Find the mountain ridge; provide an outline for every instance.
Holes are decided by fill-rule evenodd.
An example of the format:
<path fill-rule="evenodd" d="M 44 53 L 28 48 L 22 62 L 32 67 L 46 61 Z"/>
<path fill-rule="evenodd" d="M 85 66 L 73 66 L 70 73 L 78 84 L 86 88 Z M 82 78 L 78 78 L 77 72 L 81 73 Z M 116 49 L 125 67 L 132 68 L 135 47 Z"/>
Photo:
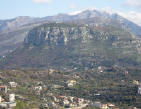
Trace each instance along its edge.
<path fill-rule="evenodd" d="M 56 23 L 48 23 L 33 28 L 29 32 L 27 36 L 24 41 L 24 44 L 16 50 L 11 53 L 2 59 L 0 64 L 1 68 L 54 68 L 61 69 L 66 68 L 73 69 L 75 68 L 83 70 L 86 69 L 90 69 L 99 66 L 110 66 L 115 65 L 126 66 L 140 66 L 141 61 L 140 56 L 140 55 L 137 50 L 136 43 L 133 43 L 134 39 L 130 33 L 121 28 L 112 26 L 106 26 L 98 27 L 94 26 L 78 25 L 74 24 Z"/>
<path fill-rule="evenodd" d="M 17 25 L 17 27 L 23 26 L 29 24 L 43 22 L 64 22 L 73 20 L 88 19 L 97 17 L 101 17 L 105 19 L 105 18 L 109 19 L 109 18 L 111 19 L 112 18 L 122 23 L 124 23 L 127 25 L 124 25 L 128 27 L 129 23 L 131 25 L 135 25 L 133 26 L 137 28 L 135 29 L 140 28 L 141 28 L 141 27 L 131 21 L 130 21 L 125 18 L 121 16 L 116 13 L 110 14 L 108 12 L 102 11 L 103 12 L 93 9 L 95 10 L 85 10 L 79 13 L 74 15 L 66 14 L 58 14 L 54 16 L 48 16 L 40 18 L 36 17 L 22 16 L 17 17 L 13 19 L 5 20 L 0 20 L 0 26 L 0 30 L 2 30 L 1 28 L 3 28 L 2 23 L 3 21 L 4 23 L 4 25 L 5 27 L 7 23 L 7 27 L 9 22 L 10 24 L 10 21 L 14 23 L 10 25 L 15 25 L 13 26 L 12 27 L 12 28 Z M 22 20 L 23 22 L 22 24 L 21 22 Z M 131 30 L 133 33 L 132 29 L 131 27 Z M 20 22 L 21 24 L 17 23 Z M 135 31 L 134 33 L 136 33 Z"/>
<path fill-rule="evenodd" d="M 50 16 L 42 18 L 35 18 L 24 16 L 26 17 L 19 17 L 13 21 L 12 19 L 12 22 L 17 22 L 22 24 L 12 24 L 12 29 L 11 27 L 8 29 L 3 29 L 3 31 L 0 31 L 0 56 L 4 56 L 8 53 L 13 51 L 17 48 L 21 46 L 29 31 L 33 29 L 35 27 L 41 25 L 45 23 L 63 23 L 76 24 L 86 26 L 94 27 L 111 26 L 116 26 L 119 28 L 125 29 L 125 31 L 127 31 L 131 33 L 136 38 L 140 38 L 141 34 L 140 36 L 141 27 L 140 27 L 126 19 L 116 14 L 112 14 L 112 15 L 109 14 L 104 12 L 100 12 L 96 10 L 86 10 L 76 15 L 60 14 L 59 14 L 55 16 Z M 26 22 L 24 22 L 24 20 L 25 18 Z M 17 26 L 15 27 L 13 27 L 13 26 Z M 23 20 L 19 20 L 22 19 L 23 19 Z"/>

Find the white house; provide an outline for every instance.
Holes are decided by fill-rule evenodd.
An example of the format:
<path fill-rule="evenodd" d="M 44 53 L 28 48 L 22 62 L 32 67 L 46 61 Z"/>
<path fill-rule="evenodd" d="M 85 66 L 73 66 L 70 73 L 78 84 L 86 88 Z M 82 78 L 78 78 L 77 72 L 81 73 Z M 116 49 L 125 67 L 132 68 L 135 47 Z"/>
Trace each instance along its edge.
<path fill-rule="evenodd" d="M 72 87 L 76 84 L 76 80 L 69 80 L 65 83 L 67 83 L 68 87 Z"/>
<path fill-rule="evenodd" d="M 11 88 L 12 87 L 14 88 L 17 87 L 17 83 L 15 82 L 9 82 Z"/>
<path fill-rule="evenodd" d="M 42 89 L 42 86 L 37 86 L 33 89 L 40 91 L 42 91 L 43 87 Z"/>
<path fill-rule="evenodd" d="M 0 95 L 0 104 L 2 101 L 2 97 Z"/>
<path fill-rule="evenodd" d="M 141 94 L 141 86 L 139 86 L 138 89 L 138 94 Z"/>
<path fill-rule="evenodd" d="M 9 102 L 15 102 L 15 94 L 10 94 L 9 97 Z"/>

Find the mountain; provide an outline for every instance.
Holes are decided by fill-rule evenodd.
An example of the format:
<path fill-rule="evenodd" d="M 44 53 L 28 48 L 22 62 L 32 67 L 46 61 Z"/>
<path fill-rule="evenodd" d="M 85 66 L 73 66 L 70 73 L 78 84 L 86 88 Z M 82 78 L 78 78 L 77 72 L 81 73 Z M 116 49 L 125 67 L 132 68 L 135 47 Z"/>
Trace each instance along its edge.
<path fill-rule="evenodd" d="M 9 52 L 11 52 L 20 46 L 21 46 L 29 30 L 36 26 L 37 26 L 43 23 L 39 18 L 33 18 L 26 16 L 21 16 L 23 17 L 19 17 L 9 20 L 1 20 L 0 23 L 0 56 L 4 56 L 5 55 Z"/>
<path fill-rule="evenodd" d="M 45 20 L 43 21 L 60 22 L 67 22 L 84 24 L 95 25 L 109 25 L 116 24 L 117 26 L 117 23 L 120 27 L 129 31 L 140 37 L 141 35 L 141 27 L 131 21 L 130 21 L 123 17 L 115 13 L 116 14 L 110 14 L 106 12 L 103 11 L 103 12 L 96 10 L 87 10 L 83 11 L 77 14 L 73 15 L 63 14 L 58 14 L 57 16 L 53 16 L 42 18 Z"/>
<path fill-rule="evenodd" d="M 0 33 L 0 56 L 6 55 L 9 51 L 10 52 L 14 50 L 20 46 L 21 46 L 24 40 L 24 39 L 26 36 L 29 30 L 38 25 L 40 25 L 40 23 L 33 23 L 35 24 L 30 24 L 22 26 L 13 26 L 13 28 L 9 27 L 7 27 L 3 28 L 3 29 Z M 9 28 L 11 29 L 8 29 Z"/>
<path fill-rule="evenodd" d="M 135 24 L 132 22 L 122 17 L 117 14 L 113 14 L 111 17 L 116 20 L 120 22 L 124 28 L 125 28 L 129 31 L 140 37 L 141 37 L 141 27 L 136 24 Z"/>
<path fill-rule="evenodd" d="M 85 20 L 92 19 L 94 20 L 88 23 L 90 24 L 94 24 L 95 22 L 93 21 L 98 20 L 102 21 L 102 23 L 98 22 L 96 23 L 101 24 L 105 24 L 107 20 L 111 23 L 113 23 L 113 19 L 114 20 L 124 27 L 137 35 L 141 35 L 140 30 L 141 32 L 141 27 L 136 24 L 115 13 L 116 14 L 110 14 L 106 12 L 102 11 L 94 10 L 86 10 L 84 11 L 83 11 L 79 13 L 74 15 L 64 14 L 60 14 L 53 16 L 49 16 L 41 18 L 27 17 L 29 16 L 23 16 L 8 20 L 0 20 L 0 31 L 5 30 L 9 31 L 7 30 L 19 29 L 17 28 L 22 27 L 30 24 L 30 25 L 35 23 L 39 23 L 54 22 L 65 22 L 74 21 L 74 22 L 78 20 Z M 82 21 L 81 23 L 83 23 Z"/>
<path fill-rule="evenodd" d="M 29 31 L 29 32 L 26 38 L 25 38 L 23 46 L 19 47 L 19 48 L 2 59 L 1 62 L 0 66 L 3 68 L 49 68 L 51 67 L 61 69 L 65 68 L 69 68 L 74 69 L 74 68 L 81 69 L 87 69 L 99 66 L 99 65 L 108 66 L 114 65 L 127 66 L 137 66 L 141 65 L 140 62 L 140 55 L 137 49 L 137 44 L 133 42 L 137 41 L 135 40 L 129 32 L 122 29 L 117 26 L 100 26 L 98 27 L 82 25 L 71 24 L 61 23 L 48 23 L 36 27 Z"/>
<path fill-rule="evenodd" d="M 6 31 L 16 29 L 22 26 L 29 24 L 34 23 L 38 21 L 38 18 L 34 18 L 26 16 L 21 16 L 13 19 L 7 20 L 1 20 L 0 23 L 0 31 L 1 31 L 8 30 Z"/>
<path fill-rule="evenodd" d="M 49 16 L 41 18 L 35 18 L 26 16 L 14 18 L 15 19 L 5 20 L 0 20 L 0 56 L 6 55 L 8 52 L 12 52 L 13 51 L 17 48 L 21 46 L 24 41 L 25 38 L 30 30 L 35 27 L 41 25 L 45 23 L 52 23 L 56 22 L 65 23 L 76 24 L 94 27 L 113 26 L 119 27 L 120 28 L 126 31 L 128 31 L 137 38 L 141 36 L 141 27 L 126 19 L 122 17 L 117 14 L 112 14 L 112 15 L 108 13 L 99 11 L 97 10 L 86 10 L 82 12 L 74 15 L 63 14 L 59 14 L 55 16 Z"/>

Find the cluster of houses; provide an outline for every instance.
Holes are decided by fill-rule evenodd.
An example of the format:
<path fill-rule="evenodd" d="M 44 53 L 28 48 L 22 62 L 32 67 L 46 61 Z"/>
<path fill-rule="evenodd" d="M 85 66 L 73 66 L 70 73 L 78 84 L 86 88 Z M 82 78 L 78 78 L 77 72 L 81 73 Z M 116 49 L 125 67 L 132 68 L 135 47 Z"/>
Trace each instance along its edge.
<path fill-rule="evenodd" d="M 33 86 L 35 87 L 33 88 L 36 93 L 36 95 L 40 95 L 43 90 L 43 89 L 48 88 L 44 85 L 43 84 L 43 83 L 39 81 L 36 85 L 37 86 Z M 71 88 L 78 83 L 77 82 L 76 80 L 69 80 L 67 81 L 66 82 L 66 86 L 70 88 Z M 64 86 L 54 84 L 50 87 L 54 90 L 61 88 L 64 88 Z"/>
<path fill-rule="evenodd" d="M 15 95 L 15 94 L 7 92 L 11 89 L 8 88 L 13 88 L 17 87 L 17 83 L 15 82 L 9 82 L 9 83 L 8 87 L 7 85 L 2 85 L 1 83 L 0 88 L 0 93 L 1 91 L 0 96 L 0 108 L 11 109 L 16 106 Z M 4 99 L 7 98 L 9 99 Z"/>
<path fill-rule="evenodd" d="M 90 106 L 101 109 L 120 109 L 114 105 L 116 104 L 108 103 L 104 103 L 104 104 L 98 101 L 97 102 L 93 102 L 88 100 L 86 100 L 83 98 L 74 97 L 70 96 L 62 96 L 56 95 L 56 96 L 52 93 L 47 96 L 50 96 L 52 99 L 52 101 L 50 102 L 44 97 L 46 100 L 46 104 L 45 102 L 44 107 L 48 108 L 53 107 L 58 108 L 58 106 L 71 109 L 76 108 L 82 109 L 83 108 L 90 105 Z M 15 94 L 11 93 L 9 93 L 11 88 L 15 88 L 19 85 L 16 82 L 12 81 L 10 81 L 8 85 L 6 85 L 0 84 L 0 92 L 2 92 L 7 96 L 8 99 L 4 99 L 7 98 L 5 97 L 0 93 L 0 108 L 6 108 L 11 109 L 16 106 L 15 96 Z M 80 76 L 76 74 L 72 77 L 76 79 L 71 79 L 67 81 L 65 81 L 65 86 L 55 85 L 55 84 L 50 87 L 54 90 L 55 89 L 61 88 L 66 86 L 70 88 L 74 87 L 78 83 L 77 79 L 81 77 Z M 40 95 L 43 90 L 48 86 L 44 85 L 42 81 L 38 81 L 35 86 L 31 87 L 33 88 L 37 95 Z M 138 87 L 138 94 L 141 94 L 141 85 L 138 80 L 133 80 L 133 83 L 137 85 Z M 98 70 L 97 68 L 98 72 L 103 73 L 105 69 L 104 67 L 100 66 L 99 65 Z M 54 72 L 56 72 L 52 69 L 49 70 L 50 74 L 52 74 Z M 24 97 L 20 96 L 17 98 L 20 98 L 24 99 Z M 95 95 L 99 95 L 101 94 L 97 94 Z M 125 73 L 128 74 L 128 72 Z M 17 97 L 17 94 L 16 96 Z"/>
<path fill-rule="evenodd" d="M 59 95 L 55 96 L 53 93 L 49 93 L 48 96 L 52 98 L 52 102 L 48 102 L 44 104 L 44 107 L 47 108 L 58 108 L 58 106 L 71 109 L 75 108 L 79 108 L 80 109 L 85 107 L 89 105 L 91 105 L 93 107 L 101 109 L 120 109 L 118 108 L 113 104 L 109 103 L 106 104 L 102 104 L 101 102 L 92 102 L 88 100 L 83 99 L 85 98 L 80 98 L 69 96 L 57 96 Z M 38 83 L 34 88 L 34 89 L 37 93 L 38 94 L 42 91 L 44 87 L 42 83 L 43 82 L 38 82 Z M 73 79 L 71 79 L 67 81 L 66 82 L 67 87 L 71 87 L 70 88 L 77 84 L 77 81 Z M 52 88 L 55 89 L 61 88 L 63 86 L 57 85 L 53 85 Z"/>
<path fill-rule="evenodd" d="M 7 108 L 11 109 L 16 106 L 15 98 L 15 94 L 9 94 L 9 100 L 8 101 L 4 101 L 6 100 L 1 97 L 3 96 L 0 96 L 0 108 L 4 108 L 9 109 Z"/>
<path fill-rule="evenodd" d="M 135 80 L 133 80 L 133 84 L 137 85 L 138 87 L 138 94 L 141 95 L 141 83 L 139 81 Z"/>
<path fill-rule="evenodd" d="M 49 103 L 44 104 L 44 107 L 49 108 L 56 108 L 56 109 L 59 107 L 57 106 L 66 108 L 71 109 L 81 109 L 88 106 L 91 106 L 95 108 L 102 109 L 120 109 L 114 105 L 116 104 L 109 103 L 105 104 L 104 104 L 100 102 L 93 102 L 89 100 L 85 100 L 84 98 L 81 98 L 69 96 L 54 96 L 52 93 L 48 95 L 51 97 L 52 97 L 52 102 L 47 102 Z"/>
<path fill-rule="evenodd" d="M 119 108 L 115 106 L 115 105 L 111 103 L 103 104 L 100 102 L 95 102 L 94 101 L 93 106 L 100 109 L 119 109 Z"/>
<path fill-rule="evenodd" d="M 53 102 L 51 103 L 46 104 L 46 106 L 51 107 L 49 106 L 57 108 L 57 106 L 61 106 L 61 107 L 73 109 L 74 108 L 80 108 L 80 109 L 87 106 L 90 102 L 90 101 L 82 99 L 84 98 L 80 98 L 69 96 L 59 96 L 57 97 L 53 95 L 51 96 L 53 100 Z"/>

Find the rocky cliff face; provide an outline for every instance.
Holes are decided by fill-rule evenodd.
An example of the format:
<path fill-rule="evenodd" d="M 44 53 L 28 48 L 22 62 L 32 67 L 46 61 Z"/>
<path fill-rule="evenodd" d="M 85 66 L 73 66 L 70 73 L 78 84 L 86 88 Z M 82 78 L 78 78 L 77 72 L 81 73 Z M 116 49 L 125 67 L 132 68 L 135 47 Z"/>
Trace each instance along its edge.
<path fill-rule="evenodd" d="M 50 24 L 48 25 L 36 28 L 30 31 L 28 35 L 25 39 L 24 43 L 26 44 L 39 45 L 46 43 L 50 45 L 50 44 L 61 45 L 65 45 L 69 42 L 74 40 L 81 39 L 83 41 L 87 40 L 87 38 L 90 39 L 94 37 L 94 33 L 96 33 L 89 28 L 85 26 L 81 26 L 79 27 L 71 25 L 63 24 Z"/>
<path fill-rule="evenodd" d="M 140 38 L 141 34 L 141 27 L 126 19 L 116 14 L 114 14 L 112 15 L 105 12 L 101 12 L 97 10 L 86 10 L 82 12 L 74 15 L 63 14 L 59 14 L 55 16 L 49 16 L 42 18 L 34 18 L 26 16 L 14 18 L 15 19 L 5 20 L 0 20 L 0 56 L 6 55 L 9 51 L 12 51 L 19 47 L 23 42 L 27 32 L 34 27 L 44 23 L 51 22 L 56 23 L 54 22 L 67 23 L 74 24 L 87 25 L 87 29 L 89 25 L 90 26 L 94 26 L 96 27 L 103 26 L 115 26 L 135 34 L 135 37 L 139 36 Z M 45 34 L 48 36 L 48 40 L 53 40 L 52 38 L 54 35 L 55 34 L 50 31 L 51 29 L 52 28 L 48 28 L 48 30 L 46 30 L 47 28 L 44 30 L 47 31 L 49 31 L 48 35 L 47 35 L 46 31 L 44 34 L 43 32 L 39 33 L 37 32 L 35 33 L 39 35 L 37 36 L 42 36 L 40 34 L 44 35 Z M 76 28 L 74 25 L 74 30 L 75 35 L 73 34 L 70 35 L 77 36 L 82 36 L 85 35 L 80 32 L 84 30 L 80 30 L 83 28 Z M 64 39 L 65 41 L 64 43 L 68 42 L 69 39 L 70 41 L 69 37 L 62 39 L 63 38 L 58 37 L 57 39 L 59 38 L 59 42 L 56 42 L 56 44 L 59 43 L 63 43 Z M 64 28 L 66 27 L 58 27 L 61 29 L 55 30 L 53 29 L 55 31 L 63 31 L 68 31 Z M 31 37 L 34 32 L 34 36 L 35 36 L 34 30 L 35 31 L 36 31 L 37 30 L 33 29 L 29 36 Z M 90 31 L 94 29 L 89 30 L 86 30 L 87 32 L 85 32 L 91 36 L 92 34 L 88 32 Z M 62 32 L 58 32 L 58 36 L 62 36 Z M 67 35 L 69 35 L 64 32 L 63 32 L 63 36 Z M 70 33 L 74 31 L 72 30 L 67 27 L 69 29 Z M 35 42 L 41 43 L 43 42 L 40 40 L 41 42 L 39 42 L 36 40 Z M 80 31 L 79 35 L 76 34 L 78 34 L 77 31 L 79 32 Z M 31 41 L 27 42 L 27 40 L 25 41 L 28 43 Z M 32 38 L 34 39 L 36 37 Z M 44 39 L 43 43 L 45 41 Z"/>
<path fill-rule="evenodd" d="M 80 69 L 91 68 L 96 67 L 100 65 L 109 66 L 118 64 L 120 65 L 137 66 L 141 65 L 140 56 L 140 55 L 137 51 L 137 47 L 135 39 L 134 39 L 130 33 L 117 27 L 110 26 L 94 27 L 83 25 L 66 24 L 58 23 L 48 23 L 43 25 L 36 27 L 29 31 L 28 35 L 27 36 L 24 41 L 24 45 L 13 52 L 9 54 L 9 55 L 2 59 L 1 64 L 0 62 L 1 67 L 8 68 L 16 68 L 20 67 L 29 68 L 49 68 L 51 67 L 63 69 L 64 68 L 76 68 Z"/>
<path fill-rule="evenodd" d="M 79 40 L 82 42 L 80 43 L 87 42 L 89 40 L 104 40 L 111 41 L 111 43 L 115 41 L 121 40 L 124 39 L 128 39 L 126 40 L 132 39 L 131 35 L 127 32 L 124 32 L 120 33 L 120 31 L 123 31 L 118 28 L 113 27 L 108 27 L 107 25 L 107 30 L 103 31 L 104 27 L 101 28 L 91 27 L 83 25 L 77 26 L 79 25 L 63 24 L 59 23 L 57 24 L 54 23 L 50 24 L 45 24 L 41 26 L 35 28 L 31 30 L 26 38 L 25 37 L 24 44 L 27 45 L 33 45 L 37 46 L 45 44 L 51 45 L 55 44 L 56 45 L 65 45 L 69 42 Z M 111 30 L 110 31 L 110 32 L 107 31 Z M 113 32 L 112 29 L 113 28 Z"/>

